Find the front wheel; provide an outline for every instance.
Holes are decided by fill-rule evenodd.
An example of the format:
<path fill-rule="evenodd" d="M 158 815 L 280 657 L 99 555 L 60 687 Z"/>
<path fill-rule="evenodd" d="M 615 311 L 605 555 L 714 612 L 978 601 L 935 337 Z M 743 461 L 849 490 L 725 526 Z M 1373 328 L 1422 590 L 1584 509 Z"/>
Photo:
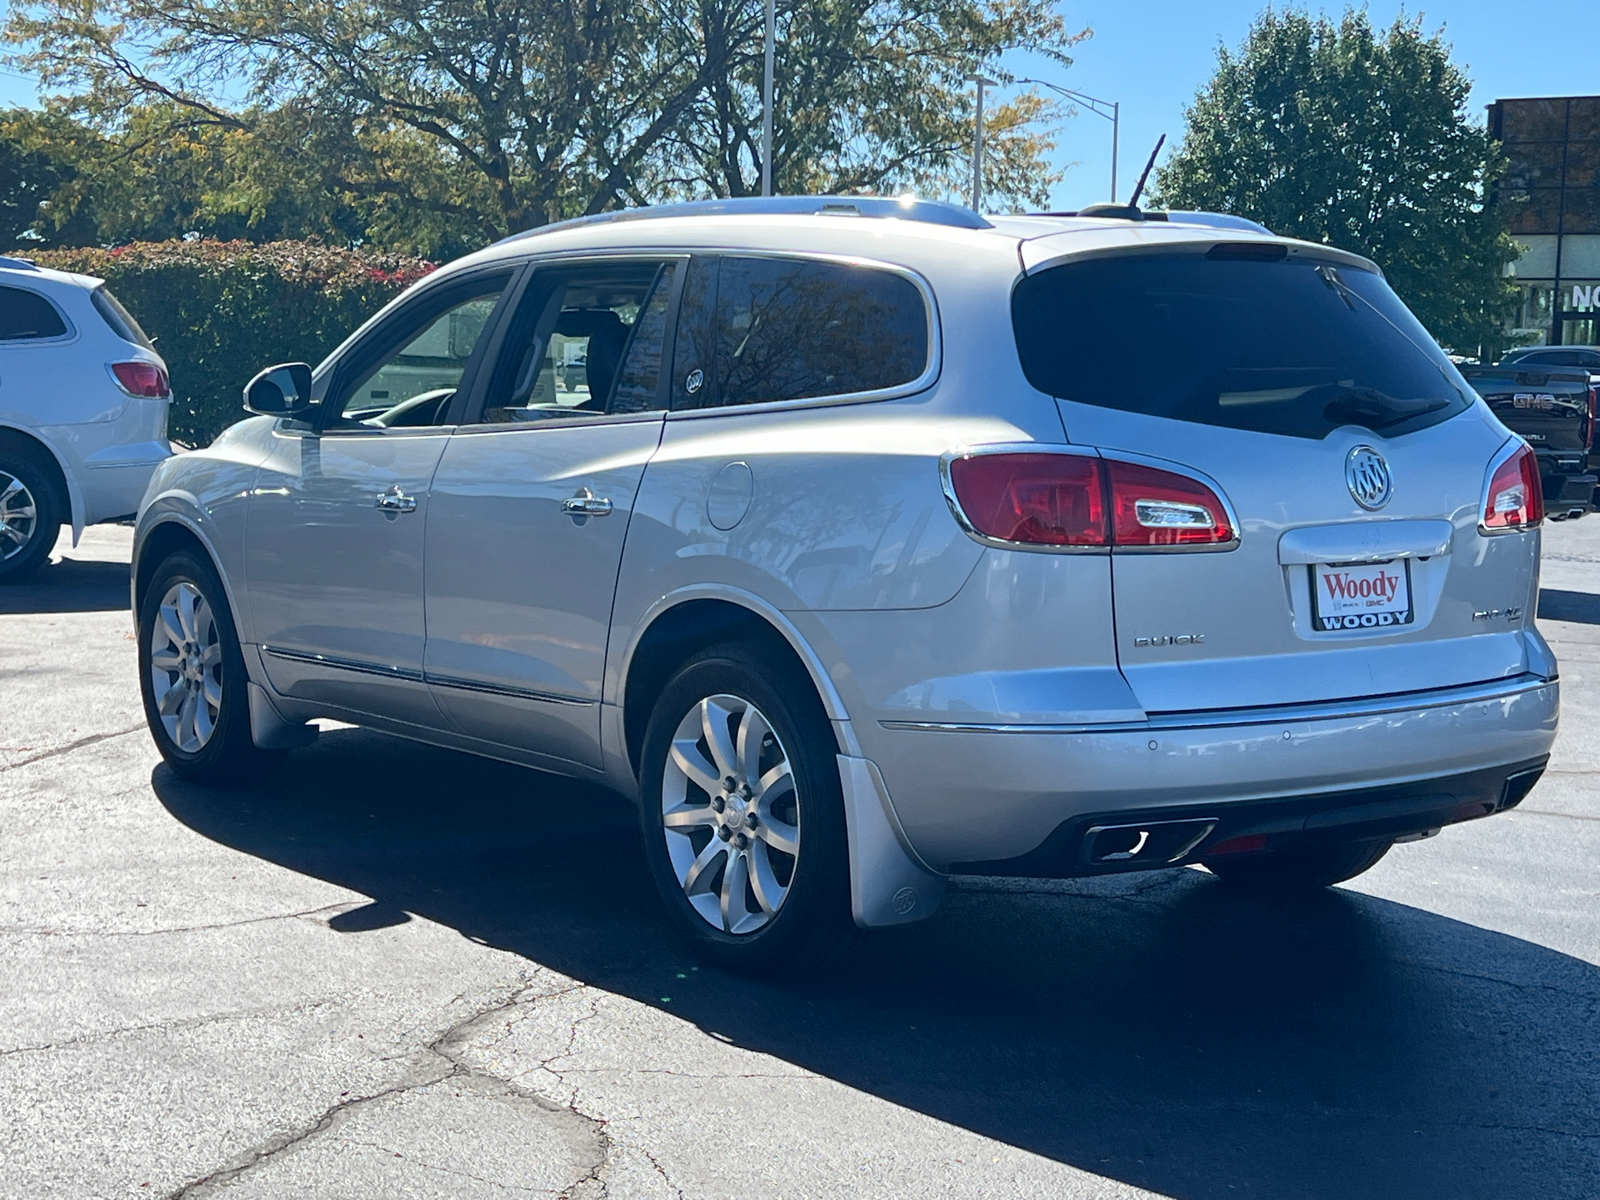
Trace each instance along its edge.
<path fill-rule="evenodd" d="M 159 752 L 176 773 L 200 782 L 232 782 L 277 763 L 283 753 L 258 750 L 251 738 L 245 665 L 224 590 L 211 564 L 190 551 L 178 551 L 158 565 L 141 600 L 139 615 L 140 681 L 147 721 Z"/>
<path fill-rule="evenodd" d="M 653 710 L 643 747 L 641 823 L 649 867 L 675 924 L 697 952 L 717 965 L 739 972 L 801 974 L 837 955 L 853 936 L 848 887 L 848 849 L 834 737 L 811 683 L 799 671 L 751 648 L 727 645 L 701 654 L 684 665 L 664 688 Z"/>
<path fill-rule="evenodd" d="M 1325 887 L 1351 879 L 1369 869 L 1384 857 L 1393 844 L 1389 839 L 1373 842 L 1345 843 L 1305 850 L 1202 859 L 1202 865 L 1228 885 L 1259 892 L 1303 892 Z"/>

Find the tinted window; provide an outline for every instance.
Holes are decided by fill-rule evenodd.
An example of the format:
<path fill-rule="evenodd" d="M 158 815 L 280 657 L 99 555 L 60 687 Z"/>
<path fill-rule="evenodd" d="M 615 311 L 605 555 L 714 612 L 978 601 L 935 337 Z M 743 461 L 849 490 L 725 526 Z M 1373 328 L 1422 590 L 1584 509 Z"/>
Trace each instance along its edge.
<path fill-rule="evenodd" d="M 553 269 L 536 276 L 507 335 L 482 418 L 484 423 L 503 423 L 663 408 L 660 377 L 676 264 L 630 263 L 579 269 Z"/>
<path fill-rule="evenodd" d="M 6 341 L 58 337 L 68 332 L 64 320 L 52 304 L 38 293 L 17 288 L 0 287 L 0 341 Z"/>
<path fill-rule="evenodd" d="M 1600 353 L 1581 350 L 1539 350 L 1517 355 L 1507 354 L 1502 361 L 1538 365 L 1595 367 L 1600 365 Z"/>
<path fill-rule="evenodd" d="M 1313 439 L 1346 424 L 1362 425 L 1388 437 L 1446 420 L 1472 404 L 1473 394 L 1438 346 L 1378 275 L 1367 270 L 1299 261 L 1262 261 L 1219 257 L 1220 247 L 1207 256 L 1143 255 L 1094 259 L 1053 267 L 1021 281 L 1013 292 L 1013 321 L 1022 368 L 1036 388 L 1066 400 L 1186 421 Z"/>
<path fill-rule="evenodd" d="M 905 277 L 872 268 L 802 260 L 726 257 L 721 261 L 715 310 L 715 385 L 686 398 L 686 407 L 749 404 L 870 392 L 905 385 L 923 374 L 928 358 L 928 314 L 920 291 Z"/>
<path fill-rule="evenodd" d="M 103 285 L 92 293 L 91 300 L 97 311 L 115 333 L 124 340 L 148 349 L 153 349 L 153 343 L 134 318 Z"/>

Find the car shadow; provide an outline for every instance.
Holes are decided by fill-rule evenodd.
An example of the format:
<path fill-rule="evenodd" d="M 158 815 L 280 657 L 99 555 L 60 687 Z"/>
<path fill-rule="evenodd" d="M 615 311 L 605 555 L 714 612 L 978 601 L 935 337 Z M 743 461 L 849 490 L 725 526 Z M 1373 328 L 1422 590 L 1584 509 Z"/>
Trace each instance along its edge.
<path fill-rule="evenodd" d="M 670 929 L 645 872 L 631 806 L 601 789 L 358 730 L 340 729 L 292 756 L 272 780 L 239 792 L 199 788 L 158 767 L 151 781 L 164 806 L 184 824 L 217 842 L 372 897 L 372 902 L 329 923 L 353 935 L 420 916 L 593 985 L 657 1006 L 720 1036 L 903 1106 L 1032 1152 L 1175 1198 L 1253 1195 L 1278 1198 L 1593 1196 L 1600 1173 L 1600 970 L 1536 944 L 1344 889 L 1289 904 L 1244 903 L 1203 873 L 1185 870 L 1073 883 L 959 882 L 933 921 L 871 936 L 826 978 L 802 984 L 749 981 L 697 966 Z"/>
<path fill-rule="evenodd" d="M 67 613 L 124 610 L 130 609 L 130 567 L 129 563 L 65 558 L 46 562 L 21 582 L 0 587 L 0 615 Z"/>
<path fill-rule="evenodd" d="M 1539 595 L 1537 615 L 1540 619 L 1573 622 L 1600 625 L 1600 594 L 1545 588 L 1541 588 Z"/>

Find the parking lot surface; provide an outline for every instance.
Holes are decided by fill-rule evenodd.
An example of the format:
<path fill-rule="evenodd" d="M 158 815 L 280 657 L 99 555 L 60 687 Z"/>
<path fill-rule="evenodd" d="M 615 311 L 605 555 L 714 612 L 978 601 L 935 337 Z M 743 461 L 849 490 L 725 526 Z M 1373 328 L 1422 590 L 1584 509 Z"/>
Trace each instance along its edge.
<path fill-rule="evenodd" d="M 92 1197 L 858 1197 L 1595 1197 L 1600 1182 L 1600 516 L 1546 528 L 1540 623 L 1562 661 L 1563 725 L 1549 773 L 1517 811 L 1397 848 L 1368 875 L 1297 904 L 1250 905 L 1196 869 L 1072 883 L 961 880 L 934 921 L 866 938 L 833 975 L 804 985 L 748 982 L 697 966 L 675 939 L 649 886 L 629 805 L 596 788 L 339 726 L 267 779 L 233 792 L 184 784 L 162 765 L 143 726 L 127 597 L 128 529 L 94 528 L 28 583 L 0 594 L 0 1197 Z"/>

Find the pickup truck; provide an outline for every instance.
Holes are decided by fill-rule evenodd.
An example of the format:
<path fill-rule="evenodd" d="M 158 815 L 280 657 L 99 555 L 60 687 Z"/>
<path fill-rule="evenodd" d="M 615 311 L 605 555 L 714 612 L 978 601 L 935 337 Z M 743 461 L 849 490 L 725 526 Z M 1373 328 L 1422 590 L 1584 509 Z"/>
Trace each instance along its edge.
<path fill-rule="evenodd" d="M 1595 510 L 1599 480 L 1593 468 L 1597 411 L 1600 406 L 1600 378 L 1582 367 L 1544 365 L 1519 358 L 1496 366 L 1462 366 L 1462 374 L 1507 426 L 1527 440 L 1538 457 L 1546 511 L 1553 520 L 1567 519 Z"/>

